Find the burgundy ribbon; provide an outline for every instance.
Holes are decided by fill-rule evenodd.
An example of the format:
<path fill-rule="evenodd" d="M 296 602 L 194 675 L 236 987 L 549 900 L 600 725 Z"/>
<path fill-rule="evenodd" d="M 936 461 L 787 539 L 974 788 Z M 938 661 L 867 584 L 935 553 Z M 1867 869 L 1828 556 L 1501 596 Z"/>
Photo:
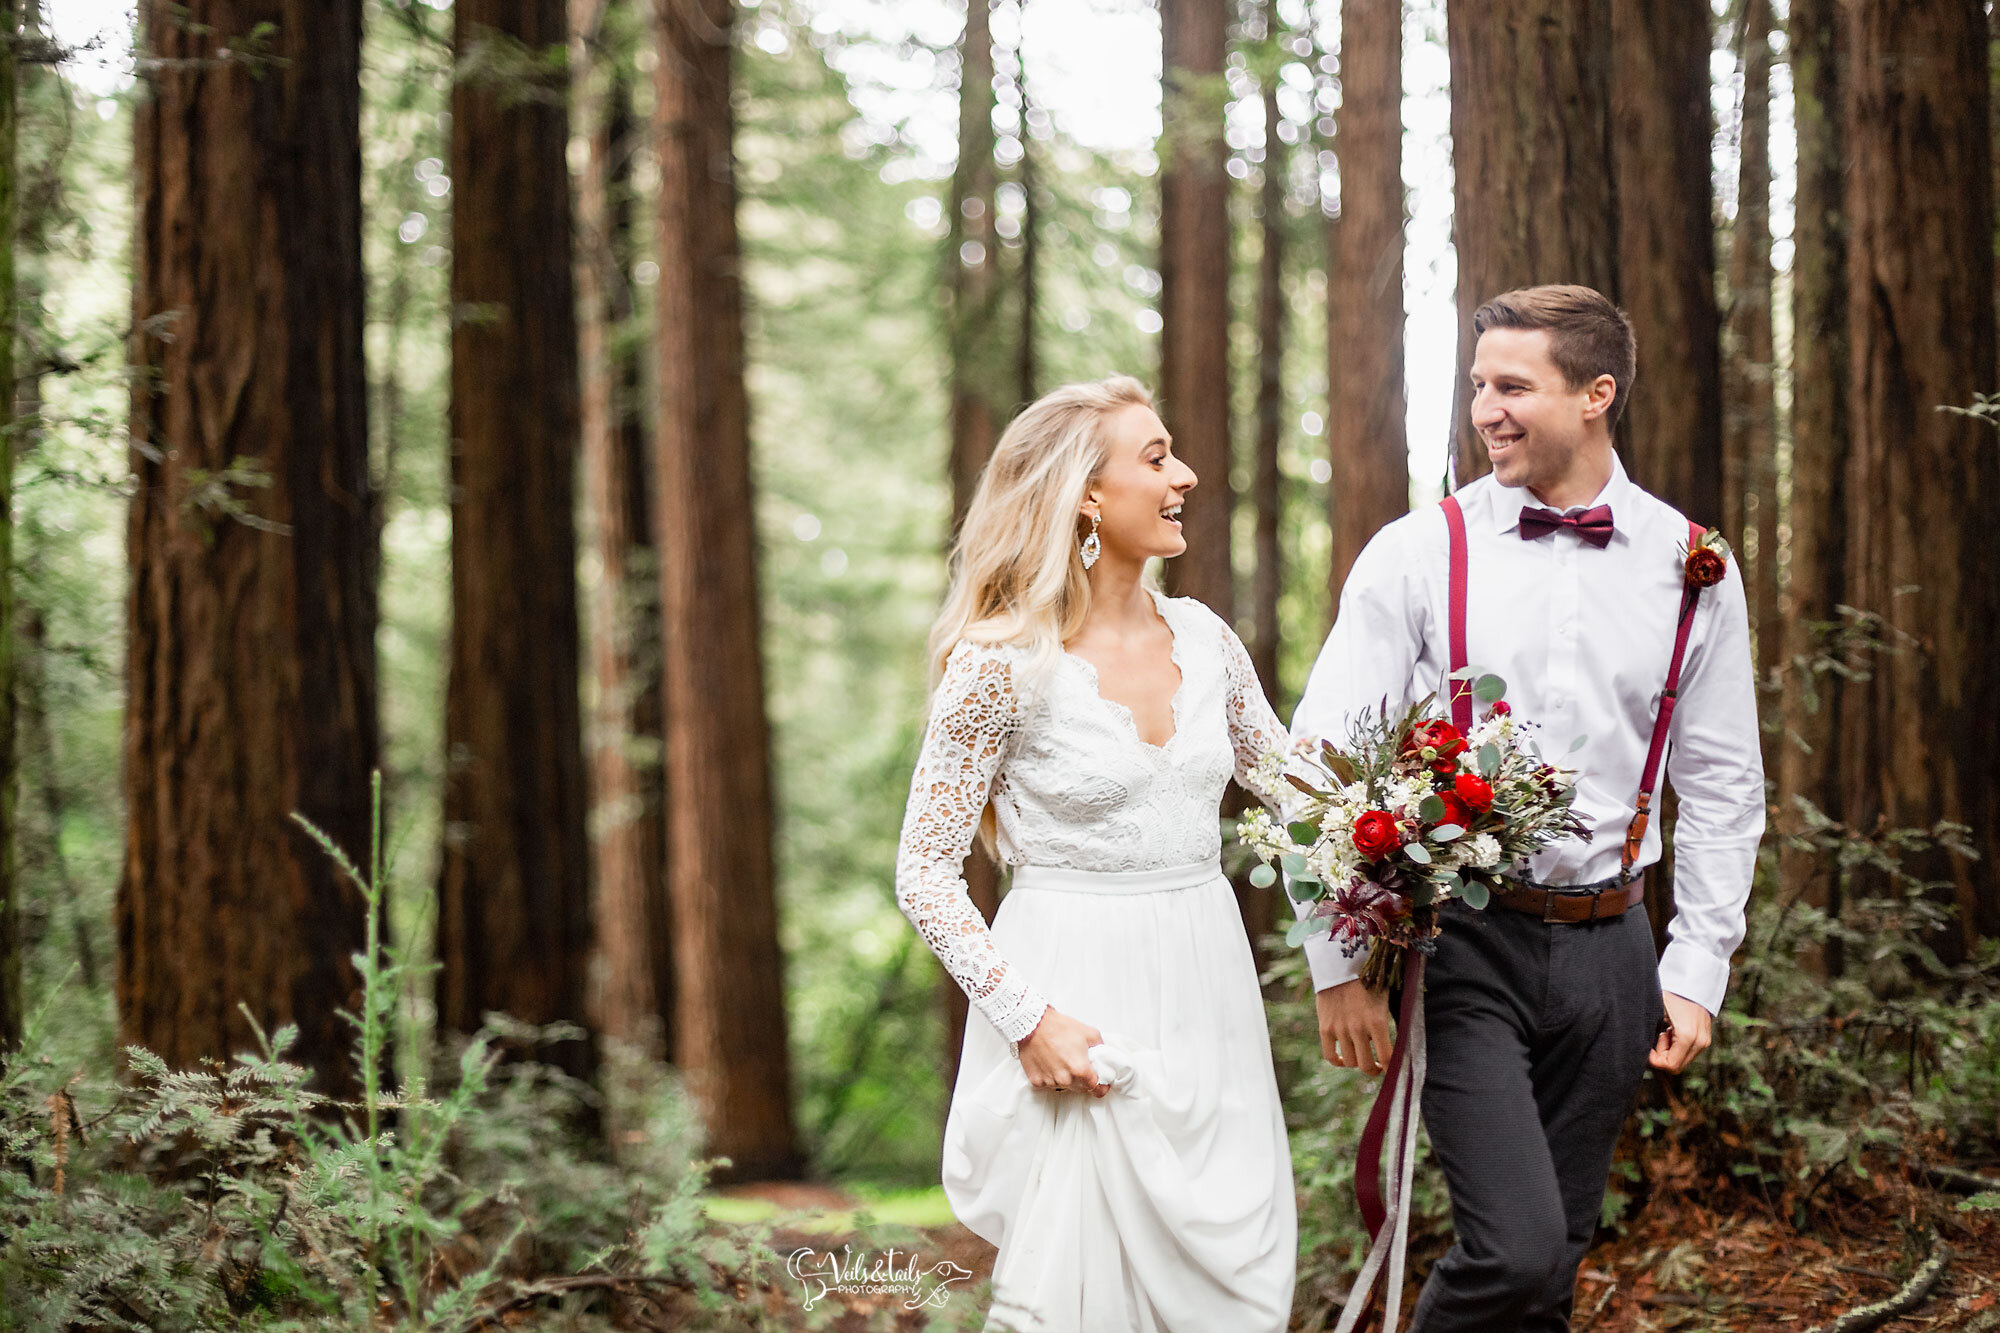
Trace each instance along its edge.
<path fill-rule="evenodd" d="M 1381 1194 L 1382 1151 L 1388 1130 L 1394 1089 L 1408 1056 L 1407 1045 L 1416 1006 L 1421 1003 L 1425 955 L 1415 948 L 1405 952 L 1405 972 L 1395 1043 L 1360 1141 L 1355 1185 L 1357 1200 L 1372 1243 L 1388 1218 Z M 1391 1166 L 1392 1173 L 1401 1174 L 1401 1135 L 1397 1135 L 1397 1159 Z M 1419 1109 L 1413 1104 L 1405 1106 L 1405 1115 L 1416 1115 Z"/>

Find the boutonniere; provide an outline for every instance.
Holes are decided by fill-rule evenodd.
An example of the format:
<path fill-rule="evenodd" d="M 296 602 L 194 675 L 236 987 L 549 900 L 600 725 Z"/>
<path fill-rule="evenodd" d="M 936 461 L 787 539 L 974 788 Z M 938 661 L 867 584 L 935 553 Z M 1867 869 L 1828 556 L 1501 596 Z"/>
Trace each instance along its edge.
<path fill-rule="evenodd" d="M 1689 586 L 1697 589 L 1713 586 L 1723 581 L 1727 573 L 1727 558 L 1730 552 L 1730 545 L 1717 529 L 1705 529 L 1697 540 L 1683 550 L 1685 580 Z"/>

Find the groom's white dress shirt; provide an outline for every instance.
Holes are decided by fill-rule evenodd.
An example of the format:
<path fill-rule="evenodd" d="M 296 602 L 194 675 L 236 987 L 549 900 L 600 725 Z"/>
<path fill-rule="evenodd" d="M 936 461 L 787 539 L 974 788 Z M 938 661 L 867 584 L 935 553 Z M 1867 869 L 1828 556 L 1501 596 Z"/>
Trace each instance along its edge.
<path fill-rule="evenodd" d="M 1523 541 L 1518 524 L 1521 509 L 1544 507 L 1527 489 L 1502 487 L 1490 474 L 1459 489 L 1469 549 L 1467 662 L 1504 678 L 1507 701 L 1549 759 L 1580 770 L 1575 807 L 1591 834 L 1549 847 L 1530 860 L 1528 874 L 1549 885 L 1587 884 L 1615 877 L 1674 643 L 1688 531 L 1685 517 L 1631 482 L 1615 458 L 1611 479 L 1590 506 L 1610 505 L 1616 530 L 1605 549 L 1593 549 L 1571 528 Z M 1723 582 L 1700 593 L 1663 769 L 1679 800 L 1674 878 L 1675 915 L 1659 968 L 1661 987 L 1716 1012 L 1727 989 L 1731 954 L 1742 940 L 1753 866 L 1765 822 L 1765 794 L 1744 588 L 1734 557 Z M 1292 720 L 1291 733 L 1345 743 L 1351 719 L 1383 705 L 1397 712 L 1442 688 L 1449 669 L 1447 526 L 1435 504 L 1388 524 L 1365 546 L 1345 582 L 1335 623 Z M 1357 976 L 1361 961 L 1322 937 L 1305 946 L 1317 990 Z M 1636 865 L 1649 866 L 1661 856 L 1659 800 Z"/>

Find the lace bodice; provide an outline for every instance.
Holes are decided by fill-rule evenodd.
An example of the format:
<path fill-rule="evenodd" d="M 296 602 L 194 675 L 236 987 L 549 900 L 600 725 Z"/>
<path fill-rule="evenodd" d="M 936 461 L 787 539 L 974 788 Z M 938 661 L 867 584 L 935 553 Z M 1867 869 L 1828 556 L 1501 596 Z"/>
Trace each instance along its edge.
<path fill-rule="evenodd" d="M 1231 775 L 1275 810 L 1282 796 L 1268 757 L 1284 753 L 1289 738 L 1266 700 L 1244 647 L 1231 629 L 1202 603 L 1152 594 L 1173 635 L 1173 659 L 1183 678 L 1172 703 L 1175 731 L 1163 747 L 1141 741 L 1128 708 L 1100 696 L 1095 666 L 1066 652 L 1027 698 L 1026 682 L 1016 678 L 1026 653 L 1010 645 L 959 642 L 947 659 L 913 778 L 897 856 L 897 902 L 972 1002 L 1009 1041 L 1031 1033 L 1047 1006 L 1034 981 L 1007 966 L 967 891 L 961 871 L 989 798 L 996 812 L 1000 856 L 1005 863 L 1101 871 L 1157 870 L 1212 858 L 1220 852 L 1219 805 Z"/>

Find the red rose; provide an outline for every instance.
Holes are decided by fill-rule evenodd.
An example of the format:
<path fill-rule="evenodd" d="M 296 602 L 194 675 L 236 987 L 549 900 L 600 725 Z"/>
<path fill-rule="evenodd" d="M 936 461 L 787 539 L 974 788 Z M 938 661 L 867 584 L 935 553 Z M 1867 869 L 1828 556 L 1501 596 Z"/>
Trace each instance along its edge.
<path fill-rule="evenodd" d="M 1352 835 L 1354 846 L 1369 861 L 1379 860 L 1401 846 L 1403 841 L 1395 819 L 1387 812 L 1376 810 L 1366 812 L 1357 818 Z"/>
<path fill-rule="evenodd" d="M 1433 772 L 1440 776 L 1448 777 L 1457 772 L 1457 763 L 1453 760 L 1441 759 L 1431 766 Z"/>
<path fill-rule="evenodd" d="M 1444 811 L 1438 820 L 1434 821 L 1433 827 L 1441 825 L 1456 825 L 1461 828 L 1468 828 L 1473 818 L 1473 813 L 1466 802 L 1454 793 L 1441 793 L 1438 798 L 1444 803 Z"/>
<path fill-rule="evenodd" d="M 1512 711 L 1511 706 L 1504 700 L 1494 702 L 1490 709 L 1491 714 L 1501 716 L 1510 715 Z"/>
<path fill-rule="evenodd" d="M 1405 746 L 1405 753 L 1414 753 L 1426 748 L 1434 749 L 1439 760 L 1454 759 L 1466 749 L 1466 743 L 1456 728 L 1442 719 L 1430 719 L 1414 725 Z"/>
<path fill-rule="evenodd" d="M 1474 812 L 1485 813 L 1491 809 L 1495 797 L 1489 782 L 1484 778 L 1475 774 L 1467 773 L 1458 776 L 1454 782 L 1453 791 L 1455 796 Z"/>
<path fill-rule="evenodd" d="M 1726 577 L 1727 567 L 1725 559 L 1721 553 L 1709 547 L 1698 547 L 1689 553 L 1686 565 L 1686 577 L 1688 582 L 1699 589 L 1719 584 Z"/>

